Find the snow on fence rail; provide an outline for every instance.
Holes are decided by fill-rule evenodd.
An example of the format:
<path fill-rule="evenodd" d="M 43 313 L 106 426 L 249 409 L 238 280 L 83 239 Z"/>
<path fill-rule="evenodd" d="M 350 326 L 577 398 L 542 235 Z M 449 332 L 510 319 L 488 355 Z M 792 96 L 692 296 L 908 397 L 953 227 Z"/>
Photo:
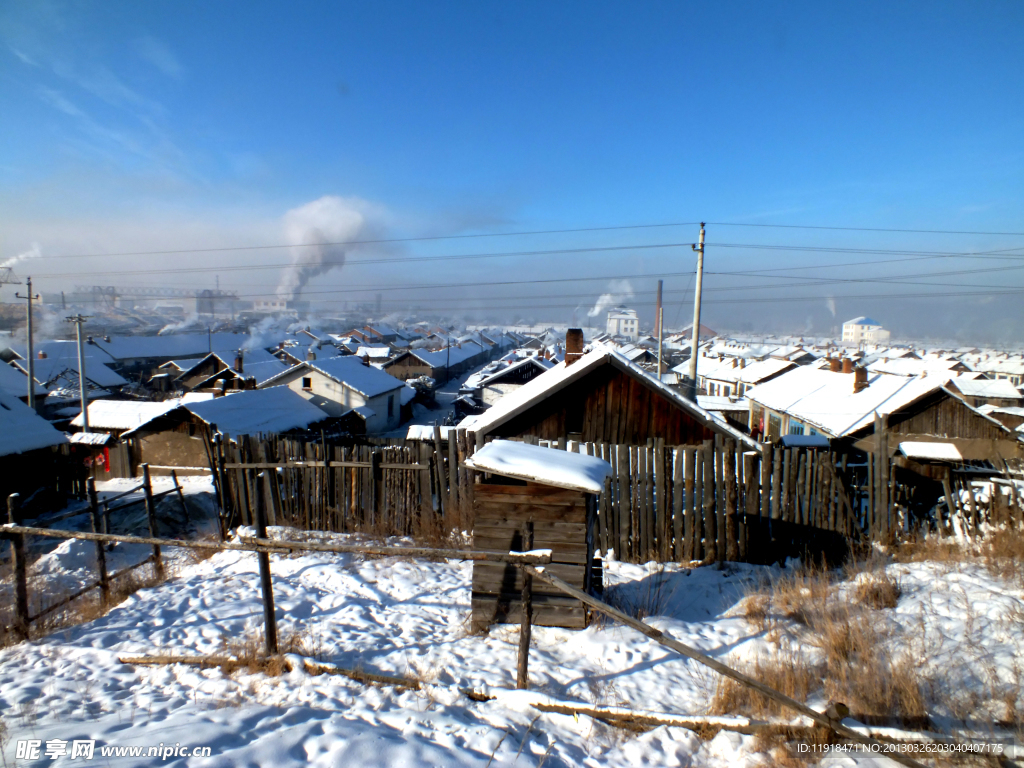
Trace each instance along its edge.
<path fill-rule="evenodd" d="M 720 438 L 697 445 L 668 446 L 661 440 L 650 440 L 645 446 L 545 441 L 529 436 L 524 441 L 601 457 L 613 468 L 600 499 L 596 534 L 601 550 L 629 562 L 711 562 L 727 560 L 765 563 L 800 555 L 840 560 L 853 540 L 895 541 L 924 525 L 946 534 L 977 535 L 984 523 L 1024 522 L 1024 508 L 1016 485 L 986 479 L 986 493 L 977 493 L 976 467 L 953 468 L 940 480 L 914 479 L 890 456 L 886 446 L 874 453 L 764 444 L 759 451 L 743 451 L 733 440 Z M 445 441 L 436 428 L 433 441 L 371 440 L 365 445 L 340 446 L 287 438 L 242 437 L 212 446 L 214 476 L 229 525 L 254 523 L 256 505 L 263 505 L 271 523 L 311 530 L 407 535 L 422 539 L 454 531 L 472 530 L 474 470 L 465 464 L 477 446 L 465 430 L 451 429 Z"/>

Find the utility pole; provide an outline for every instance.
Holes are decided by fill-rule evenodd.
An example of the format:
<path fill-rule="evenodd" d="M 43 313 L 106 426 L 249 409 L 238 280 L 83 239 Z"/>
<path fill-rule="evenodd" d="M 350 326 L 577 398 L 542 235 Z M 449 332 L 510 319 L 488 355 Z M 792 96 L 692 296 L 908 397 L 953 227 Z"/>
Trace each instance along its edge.
<path fill-rule="evenodd" d="M 701 314 L 702 283 L 704 254 L 705 232 L 705 225 L 703 221 L 700 226 L 699 243 L 691 248 L 698 253 L 696 279 L 694 313 L 692 332 L 691 357 L 690 364 L 690 381 L 687 388 L 692 400 L 696 403 L 698 385 L 697 384 L 697 359 L 699 343 L 699 333 Z"/>
<path fill-rule="evenodd" d="M 658 313 L 658 377 L 660 382 L 664 373 L 663 360 L 663 324 L 664 308 L 659 306 Z M 659 290 L 660 286 L 661 281 L 659 281 Z"/>
<path fill-rule="evenodd" d="M 82 331 L 82 326 L 89 317 L 79 314 L 66 318 L 66 322 L 70 322 L 76 324 L 78 349 L 78 371 L 80 388 L 80 399 L 83 422 L 83 433 L 90 433 L 87 405 L 88 407 L 88 401 L 86 387 L 86 377 Z"/>
<path fill-rule="evenodd" d="M 34 355 L 33 332 L 33 316 L 32 307 L 33 301 L 41 298 L 37 295 L 33 296 L 32 289 L 32 282 L 31 277 L 27 277 L 27 296 L 23 296 L 19 293 L 15 294 L 17 298 L 23 299 L 27 299 L 27 324 L 26 328 L 27 338 L 27 358 L 28 380 L 28 406 L 34 410 L 36 406 L 35 402 Z"/>

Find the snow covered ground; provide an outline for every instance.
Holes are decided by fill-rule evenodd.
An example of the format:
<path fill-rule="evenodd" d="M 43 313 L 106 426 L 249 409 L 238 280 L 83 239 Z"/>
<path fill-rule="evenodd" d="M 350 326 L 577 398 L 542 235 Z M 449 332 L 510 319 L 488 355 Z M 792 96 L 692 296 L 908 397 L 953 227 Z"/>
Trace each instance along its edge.
<path fill-rule="evenodd" d="M 514 692 L 518 627 L 495 627 L 486 637 L 468 634 L 472 563 L 318 554 L 271 557 L 280 635 L 300 632 L 309 651 L 338 666 L 422 680 L 421 691 L 364 685 L 344 677 L 307 674 L 299 662 L 281 677 L 180 666 L 137 667 L 118 662 L 124 654 L 212 654 L 261 626 L 262 616 L 256 555 L 226 551 L 201 562 L 180 561 L 176 577 L 156 587 L 142 590 L 97 620 L 0 651 L 0 715 L 7 730 L 6 765 L 54 764 L 47 758 L 14 761 L 17 740 L 95 739 L 99 746 L 210 746 L 210 758 L 104 758 L 109 765 L 286 766 L 716 766 L 771 765 L 769 756 L 755 751 L 754 738 L 723 732 L 706 743 L 685 729 L 663 727 L 638 736 L 581 716 L 541 713 L 529 705 L 545 696 L 657 712 L 697 714 L 705 712 L 717 683 L 715 675 L 627 628 L 599 620 L 584 632 L 535 627 L 530 657 L 530 692 Z M 709 654 L 734 663 L 751 658 L 767 640 L 743 615 L 742 595 L 760 580 L 779 577 L 779 569 L 730 564 L 724 570 L 608 564 L 607 595 L 620 605 L 651 605 L 658 609 L 650 623 Z M 1021 607 L 1022 594 L 977 567 L 915 563 L 891 566 L 904 592 L 890 619 L 905 633 L 924 631 L 935 650 L 934 664 L 967 671 L 958 660 L 970 644 L 1001 670 L 1023 662 L 1019 638 L 1008 632 L 1005 617 Z M 86 580 L 95 550 L 90 542 L 66 542 L 50 553 L 45 571 L 50 579 Z M 463 688 L 489 692 L 496 699 L 478 704 L 462 694 Z M 826 760 L 825 765 L 891 764 L 862 758 Z M 949 685 L 974 686 L 969 675 L 959 675 Z M 86 763 L 60 756 L 58 764 Z"/>

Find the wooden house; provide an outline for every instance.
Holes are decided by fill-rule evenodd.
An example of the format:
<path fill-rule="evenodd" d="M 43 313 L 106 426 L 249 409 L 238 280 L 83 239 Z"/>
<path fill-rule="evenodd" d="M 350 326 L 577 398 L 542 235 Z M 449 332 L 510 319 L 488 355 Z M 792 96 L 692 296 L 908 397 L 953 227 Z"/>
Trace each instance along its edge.
<path fill-rule="evenodd" d="M 695 445 L 719 435 L 735 440 L 747 450 L 758 448 L 756 443 L 740 431 L 715 417 L 612 349 L 602 348 L 583 354 L 570 346 L 564 361 L 500 400 L 474 422 L 472 430 L 478 437 L 533 437 L 550 440 L 567 439 L 618 444 L 645 444 L 648 439 L 662 438 L 670 445 Z"/>
<path fill-rule="evenodd" d="M 496 439 L 480 449 L 465 464 L 483 474 L 483 481 L 473 486 L 474 548 L 501 552 L 551 549 L 551 563 L 544 569 L 582 591 L 599 595 L 602 583 L 600 554 L 596 546 L 596 500 L 612 470 L 608 463 L 596 457 Z M 475 560 L 472 584 L 472 630 L 481 631 L 493 624 L 521 622 L 524 574 L 520 566 Z M 580 601 L 535 578 L 532 588 L 532 623 L 578 629 L 586 628 L 590 614 Z"/>

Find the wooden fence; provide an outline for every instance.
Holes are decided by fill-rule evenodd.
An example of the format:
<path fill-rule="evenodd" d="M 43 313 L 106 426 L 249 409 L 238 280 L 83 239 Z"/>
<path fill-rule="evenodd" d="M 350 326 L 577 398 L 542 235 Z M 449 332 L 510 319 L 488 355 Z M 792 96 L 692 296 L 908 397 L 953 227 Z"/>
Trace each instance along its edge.
<path fill-rule="evenodd" d="M 1024 519 L 1018 493 L 992 494 L 984 505 L 959 473 L 943 481 L 913 480 L 881 452 L 867 454 L 763 444 L 756 451 L 723 437 L 697 445 L 667 446 L 657 439 L 640 446 L 527 440 L 531 443 L 598 456 L 610 463 L 612 473 L 599 499 L 596 534 L 601 551 L 614 550 L 617 559 L 632 562 L 710 562 L 727 560 L 766 563 L 794 556 L 842 560 L 854 540 L 895 541 L 924 525 L 946 534 L 954 529 L 976 533 L 982 523 Z M 437 431 L 433 443 L 399 440 L 369 440 L 345 446 L 283 438 L 243 438 L 211 446 L 212 467 L 229 525 L 254 523 L 257 505 L 265 507 L 269 523 L 311 530 L 423 537 L 471 529 L 474 472 L 463 464 L 476 448 L 464 430 L 453 430 L 445 442 Z"/>

